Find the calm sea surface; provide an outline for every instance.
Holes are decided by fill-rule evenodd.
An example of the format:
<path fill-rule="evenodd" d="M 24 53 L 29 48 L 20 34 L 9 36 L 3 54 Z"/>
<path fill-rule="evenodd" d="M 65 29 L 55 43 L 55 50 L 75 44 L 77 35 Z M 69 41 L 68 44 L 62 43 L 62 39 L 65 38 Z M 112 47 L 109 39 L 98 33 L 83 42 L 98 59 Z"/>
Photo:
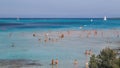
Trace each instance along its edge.
<path fill-rule="evenodd" d="M 92 19 L 94 21 L 90 21 L 92 20 L 89 18 L 66 18 L 68 19 L 64 18 L 18 18 L 20 19 L 12 18 L 2 18 L 4 19 L 0 19 L 0 31 L 27 31 L 25 30 L 30 31 L 34 30 L 32 31 L 39 30 L 43 31 L 48 30 L 46 31 L 51 30 L 67 30 L 71 29 L 73 30 L 77 30 L 81 29 L 78 27 L 83 27 L 83 31 L 85 28 L 85 30 L 96 29 L 119 29 L 120 27 L 120 19 L 111 19 L 113 18 L 106 20 L 108 21 L 104 21 L 102 18 L 98 18 Z"/>
<path fill-rule="evenodd" d="M 55 68 L 57 67 L 52 67 L 49 65 L 52 59 L 57 59 L 59 60 L 59 64 L 58 68 L 74 68 L 73 62 L 76 58 L 77 59 L 79 63 L 78 68 L 83 68 L 85 67 L 86 57 L 84 54 L 85 50 L 93 49 L 94 53 L 97 53 L 103 48 L 107 45 L 101 38 L 99 39 L 92 38 L 86 39 L 86 38 L 81 39 L 77 37 L 73 37 L 72 39 L 68 38 L 62 40 L 56 43 L 50 43 L 38 42 L 38 39 L 30 35 L 35 32 L 42 32 L 55 31 L 80 30 L 108 30 L 115 29 L 119 30 L 120 28 L 120 19 L 107 19 L 107 21 L 105 21 L 101 18 L 91 19 L 93 20 L 92 22 L 90 18 L 81 18 L 83 19 L 75 18 L 67 18 L 69 19 L 63 18 L 21 18 L 17 19 L 13 18 L 4 18 L 0 19 L 0 59 L 21 59 L 34 60 L 38 60 L 43 66 L 39 67 L 42 68 Z M 11 47 L 14 43 L 15 47 Z M 12 37 L 9 37 L 10 34 L 12 34 Z M 114 39 L 112 40 L 118 40 L 116 39 L 112 38 Z M 37 68 L 36 66 L 35 68 Z"/>

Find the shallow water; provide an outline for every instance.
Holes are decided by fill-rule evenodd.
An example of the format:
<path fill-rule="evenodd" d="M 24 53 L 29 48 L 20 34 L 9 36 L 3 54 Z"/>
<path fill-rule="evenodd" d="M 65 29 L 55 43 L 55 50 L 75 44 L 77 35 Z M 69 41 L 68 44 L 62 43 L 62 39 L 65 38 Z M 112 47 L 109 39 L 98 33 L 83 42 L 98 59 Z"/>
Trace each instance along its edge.
<path fill-rule="evenodd" d="M 84 67 L 86 61 L 86 57 L 84 53 L 85 51 L 91 49 L 96 54 L 98 54 L 101 49 L 109 45 L 110 46 L 112 46 L 114 47 L 118 45 L 114 44 L 114 45 L 112 44 L 110 45 L 104 41 L 108 40 L 107 39 L 107 38 L 82 38 L 75 36 L 69 37 L 63 38 L 65 39 L 60 40 L 57 42 L 48 42 L 46 43 L 42 41 L 43 42 L 38 41 L 38 37 L 34 37 L 32 36 L 33 32 L 28 32 L 24 33 L 18 32 L 14 32 L 10 38 L 9 36 L 9 32 L 2 32 L 0 35 L 1 36 L 0 45 L 0 55 L 1 53 L 0 59 L 20 59 L 35 60 L 39 61 L 43 66 L 40 66 L 42 68 L 49 68 L 53 67 L 48 64 L 50 64 L 52 59 L 58 59 L 59 61 L 59 63 L 58 68 L 64 68 L 68 67 L 70 68 L 74 68 L 73 62 L 76 58 L 77 59 L 79 63 L 78 67 Z M 111 41 L 120 40 L 120 38 L 115 39 L 113 38 L 109 38 Z M 14 47 L 11 47 L 13 43 L 14 43 Z M 34 67 L 37 68 L 38 66 Z"/>

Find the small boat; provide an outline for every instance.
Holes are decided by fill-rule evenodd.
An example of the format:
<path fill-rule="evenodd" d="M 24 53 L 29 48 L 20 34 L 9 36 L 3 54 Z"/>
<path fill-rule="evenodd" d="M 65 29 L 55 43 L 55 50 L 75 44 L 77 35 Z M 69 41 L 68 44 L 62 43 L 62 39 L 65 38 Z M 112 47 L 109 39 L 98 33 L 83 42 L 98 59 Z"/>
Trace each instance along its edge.
<path fill-rule="evenodd" d="M 105 17 L 104 15 L 104 21 L 108 20 L 107 19 L 106 15 Z"/>

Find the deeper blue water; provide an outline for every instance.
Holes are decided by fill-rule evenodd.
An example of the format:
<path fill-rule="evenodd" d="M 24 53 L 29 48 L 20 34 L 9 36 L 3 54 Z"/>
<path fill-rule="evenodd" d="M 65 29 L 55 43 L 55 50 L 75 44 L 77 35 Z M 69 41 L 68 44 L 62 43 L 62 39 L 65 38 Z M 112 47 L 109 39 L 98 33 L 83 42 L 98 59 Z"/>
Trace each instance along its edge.
<path fill-rule="evenodd" d="M 33 31 L 40 30 L 38 31 L 42 30 L 40 31 L 51 30 L 66 30 L 70 29 L 75 30 L 80 30 L 79 26 L 80 27 L 83 27 L 82 30 L 97 29 L 119 29 L 120 27 L 120 19 L 116 19 L 108 18 L 107 21 L 105 21 L 101 18 L 94 18 L 92 22 L 90 20 L 92 19 L 88 18 L 22 18 L 18 19 L 14 18 L 3 18 L 1 19 L 0 20 L 0 31 L 25 31 L 25 30 L 29 31 Z"/>

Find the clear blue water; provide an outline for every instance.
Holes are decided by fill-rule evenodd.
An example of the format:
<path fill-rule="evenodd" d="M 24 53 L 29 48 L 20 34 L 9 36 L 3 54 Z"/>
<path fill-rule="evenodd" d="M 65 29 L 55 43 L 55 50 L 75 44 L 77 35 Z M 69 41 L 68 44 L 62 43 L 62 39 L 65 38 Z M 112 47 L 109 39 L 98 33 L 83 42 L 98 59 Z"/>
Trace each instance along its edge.
<path fill-rule="evenodd" d="M 79 18 L 81 19 L 77 18 L 21 18 L 18 20 L 15 18 L 2 18 L 4 19 L 0 19 L 0 31 L 16 31 L 14 30 L 18 31 L 27 30 L 27 31 L 31 30 L 29 31 L 34 30 L 32 31 L 39 30 L 43 31 L 48 30 L 63 30 L 67 29 L 65 30 L 70 29 L 79 30 L 79 27 L 84 27 L 82 28 L 86 30 L 89 29 L 87 30 L 92 29 L 119 29 L 120 25 L 120 19 L 111 19 L 113 18 L 106 20 L 108 21 L 105 21 L 101 18 L 97 18 L 93 19 L 93 22 L 90 21 L 90 18 Z"/>
<path fill-rule="evenodd" d="M 84 51 L 88 49 L 92 49 L 95 53 L 97 53 L 103 48 L 107 45 L 103 40 L 106 40 L 101 38 L 97 39 L 93 38 L 88 38 L 90 39 L 76 37 L 70 38 L 69 37 L 60 41 L 56 43 L 49 43 L 39 42 L 38 39 L 40 37 L 34 37 L 31 35 L 35 32 L 39 32 L 38 33 L 42 32 L 53 31 L 57 31 L 72 30 L 99 30 L 116 29 L 120 30 L 120 19 L 109 19 L 106 21 L 105 21 L 101 18 L 92 19 L 94 20 L 91 23 L 90 18 L 81 18 L 83 19 L 75 18 L 50 18 L 52 19 L 46 18 L 21 18 L 18 20 L 14 18 L 9 18 L 5 19 L 0 19 L 0 59 L 26 59 L 35 60 L 39 60 L 42 65 L 43 63 L 43 66 L 39 68 L 51 68 L 51 66 L 49 65 L 51 61 L 51 59 L 55 59 L 58 58 L 59 60 L 59 67 L 57 68 L 74 68 L 73 63 L 74 59 L 78 59 L 79 63 L 79 68 L 84 68 L 85 66 L 85 62 L 86 58 L 84 54 Z M 15 47 L 11 47 L 12 43 L 16 44 L 15 45 Z M 9 34 L 12 33 L 12 37 L 9 37 Z M 115 38 L 113 38 L 111 39 L 114 40 L 119 40 Z M 80 27 L 84 27 L 81 29 L 80 28 Z"/>

